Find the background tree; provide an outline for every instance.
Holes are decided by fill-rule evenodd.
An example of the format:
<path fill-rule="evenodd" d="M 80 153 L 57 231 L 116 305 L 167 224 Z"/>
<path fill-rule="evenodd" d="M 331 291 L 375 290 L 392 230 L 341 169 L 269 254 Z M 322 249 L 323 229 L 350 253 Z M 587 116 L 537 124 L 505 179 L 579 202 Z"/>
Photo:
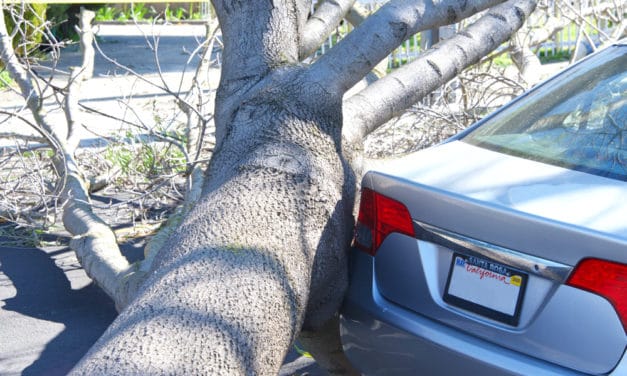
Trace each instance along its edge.
<path fill-rule="evenodd" d="M 347 285 L 347 252 L 352 232 L 353 210 L 357 186 L 364 166 L 363 143 L 366 136 L 502 44 L 521 26 L 536 4 L 531 0 L 481 0 L 429 2 L 418 0 L 394 0 L 384 5 L 325 55 L 308 64 L 301 63 L 313 46 L 329 33 L 350 8 L 350 3 L 330 2 L 311 16 L 309 1 L 214 1 L 223 38 L 223 66 L 215 103 L 215 149 L 202 183 L 190 178 L 188 199 L 168 226 L 166 241 L 152 243 L 144 260 L 132 265 L 121 255 L 111 228 L 95 214 L 89 200 L 89 183 L 75 160 L 76 144 L 72 129 L 75 101 L 72 90 L 87 67 L 76 69 L 66 90 L 67 124 L 51 124 L 42 110 L 41 79 L 23 65 L 13 50 L 4 22 L 0 21 L 0 57 L 18 85 L 34 118 L 33 125 L 54 150 L 53 163 L 59 176 L 57 188 L 65 228 L 73 235 L 71 244 L 87 273 L 115 300 L 121 314 L 74 370 L 75 374 L 217 374 L 276 374 L 289 347 L 299 334 L 320 362 L 333 373 L 353 373 L 342 355 L 337 330 L 336 313 Z M 487 9 L 472 25 L 423 54 L 420 58 L 377 81 L 350 97 L 344 95 L 397 46 L 414 33 L 455 22 Z M 177 97 L 197 124 L 207 121 L 201 107 L 189 98 Z M 199 165 L 194 158 L 187 159 L 190 177 Z M 199 147 L 181 146 L 186 153 Z"/>

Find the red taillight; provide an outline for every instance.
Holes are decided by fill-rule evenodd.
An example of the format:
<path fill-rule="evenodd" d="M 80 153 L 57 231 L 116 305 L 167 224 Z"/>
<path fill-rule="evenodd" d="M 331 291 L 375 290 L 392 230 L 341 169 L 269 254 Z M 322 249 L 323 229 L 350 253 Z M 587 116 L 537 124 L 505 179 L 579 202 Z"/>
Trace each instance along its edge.
<path fill-rule="evenodd" d="M 615 308 L 622 322 L 624 328 L 627 333 L 627 265 L 598 259 L 585 259 L 579 263 L 567 281 L 568 285 L 586 290 L 602 296 L 608 300 Z"/>
<path fill-rule="evenodd" d="M 362 190 L 359 214 L 355 232 L 354 245 L 368 253 L 374 255 L 386 236 L 393 232 L 401 233 L 411 236 L 415 236 L 413 225 L 408 209 L 401 203 L 367 188 L 363 188 Z"/>

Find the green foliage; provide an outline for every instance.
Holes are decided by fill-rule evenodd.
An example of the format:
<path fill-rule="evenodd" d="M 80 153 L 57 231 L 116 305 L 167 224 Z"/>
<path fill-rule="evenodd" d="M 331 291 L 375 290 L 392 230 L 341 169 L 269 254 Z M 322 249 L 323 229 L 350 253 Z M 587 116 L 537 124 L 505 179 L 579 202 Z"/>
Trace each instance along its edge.
<path fill-rule="evenodd" d="M 293 345 L 296 352 L 302 356 L 309 358 L 313 358 L 311 354 L 300 347 L 299 347 L 297 343 L 293 343 L 295 344 Z"/>
<path fill-rule="evenodd" d="M 500 54 L 499 54 L 492 60 L 494 64 L 498 67 L 503 68 L 505 68 L 512 65 L 513 63 L 509 54 L 507 53 L 502 53 Z"/>
<path fill-rule="evenodd" d="M 121 145 L 117 145 L 113 146 L 109 146 L 106 150 L 105 155 L 105 159 L 112 163 L 115 166 L 120 167 L 123 173 L 129 173 L 131 168 L 131 164 L 133 160 L 133 152 L 128 148 Z"/>
<path fill-rule="evenodd" d="M 129 9 L 128 18 L 132 20 L 150 20 L 153 18 L 149 16 L 149 8 L 146 7 L 144 3 L 135 3 L 137 4 L 132 4 L 131 8 Z"/>
<path fill-rule="evenodd" d="M 119 167 L 123 174 L 141 175 L 150 178 L 165 174 L 180 173 L 186 172 L 185 158 L 182 152 L 178 149 L 167 143 L 147 142 L 140 141 L 131 143 L 119 143 L 110 145 L 105 152 L 105 159 L 115 166 Z"/>
<path fill-rule="evenodd" d="M 25 227 L 21 227 L 9 222 L 5 222 L 4 219 L 0 219 L 0 247 L 25 247 L 27 248 L 39 246 L 39 236 L 42 232 L 38 229 Z"/>
<path fill-rule="evenodd" d="M 16 28 L 20 30 L 13 39 L 13 47 L 19 56 L 29 56 L 38 51 L 39 46 L 44 39 L 45 31 L 44 27 L 46 22 L 46 4 L 39 3 L 27 4 L 19 4 L 7 5 L 4 12 L 5 22 L 9 33 L 13 33 Z"/>
<path fill-rule="evenodd" d="M 73 27 L 70 27 L 70 20 L 68 14 L 70 8 L 70 4 L 51 4 L 47 7 L 46 14 L 47 19 L 51 21 L 52 26 L 51 27 L 53 34 L 57 40 L 73 39 L 77 38 L 77 34 Z"/>
<path fill-rule="evenodd" d="M 162 14 L 157 13 L 154 8 L 147 6 L 143 3 L 133 3 L 130 7 L 126 4 L 119 8 L 108 5 L 102 6 L 96 10 L 95 21 L 114 21 L 125 22 L 133 20 L 142 21 L 151 21 L 158 17 L 163 18 L 168 21 L 178 21 L 196 19 L 202 19 L 202 14 L 200 11 L 200 6 L 190 3 L 188 10 L 182 7 L 171 8 L 170 4 L 166 4 L 166 8 Z"/>
<path fill-rule="evenodd" d="M 23 157 L 28 158 L 36 158 L 40 160 L 43 160 L 52 158 L 55 154 L 55 152 L 51 149 L 42 149 L 44 150 L 26 151 L 22 153 Z"/>
<path fill-rule="evenodd" d="M 184 8 L 180 7 L 179 7 L 173 10 L 168 5 L 165 10 L 165 16 L 166 20 L 173 21 L 179 21 L 184 19 L 187 13 L 187 12 Z"/>
<path fill-rule="evenodd" d="M 60 230 L 56 225 L 44 224 L 43 227 L 34 227 L 31 225 L 25 226 L 19 225 L 14 222 L 0 218 L 0 247 L 23 248 L 27 248 L 53 246 L 58 246 L 62 244 L 67 244 L 68 239 L 64 239 L 64 237 L 59 235 L 58 231 Z"/>
<path fill-rule="evenodd" d="M 153 8 L 142 3 L 131 3 L 130 7 L 126 4 L 119 8 L 109 5 L 104 5 L 96 9 L 95 21 L 118 21 L 123 22 L 135 20 L 138 21 L 151 21 L 157 14 Z"/>
<path fill-rule="evenodd" d="M 95 20 L 98 21 L 110 21 L 114 20 L 118 11 L 117 9 L 111 6 L 107 5 L 106 5 L 96 10 Z"/>
<path fill-rule="evenodd" d="M 539 58 L 542 63 L 561 62 L 570 60 L 572 52 L 571 50 L 557 50 L 554 52 L 548 48 L 543 48 L 539 50 L 538 55 Z"/>
<path fill-rule="evenodd" d="M 7 88 L 7 87 L 12 85 L 14 82 L 7 71 L 6 70 L 2 70 L 1 72 L 0 70 L 0 89 L 2 89 Z"/>
<path fill-rule="evenodd" d="M 189 16 L 188 19 L 195 20 L 201 20 L 203 17 L 200 6 L 200 3 L 196 4 L 190 2 L 189 4 L 189 8 L 188 12 Z M 194 6 L 196 6 L 198 10 L 194 11 L 194 10 Z"/>
<path fill-rule="evenodd" d="M 47 9 L 47 18 L 51 23 L 52 33 L 58 41 L 66 40 L 79 41 L 79 36 L 75 28 L 79 22 L 79 15 L 82 7 L 94 11 L 100 8 L 100 5 L 90 4 L 50 4 Z"/>

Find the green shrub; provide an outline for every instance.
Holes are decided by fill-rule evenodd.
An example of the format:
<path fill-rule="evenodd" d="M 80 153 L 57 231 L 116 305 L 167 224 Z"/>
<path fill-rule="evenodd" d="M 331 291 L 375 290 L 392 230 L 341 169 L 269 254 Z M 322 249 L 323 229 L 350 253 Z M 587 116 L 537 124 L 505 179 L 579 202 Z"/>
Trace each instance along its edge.
<path fill-rule="evenodd" d="M 13 81 L 9 74 L 6 70 L 0 70 L 0 90 L 12 85 L 13 83 Z"/>

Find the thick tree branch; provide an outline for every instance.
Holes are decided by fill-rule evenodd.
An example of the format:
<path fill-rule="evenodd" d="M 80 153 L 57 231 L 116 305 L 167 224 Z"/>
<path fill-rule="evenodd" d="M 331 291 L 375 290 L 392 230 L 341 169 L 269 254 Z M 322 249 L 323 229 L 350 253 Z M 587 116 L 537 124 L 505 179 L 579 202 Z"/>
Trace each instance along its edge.
<path fill-rule="evenodd" d="M 533 10 L 536 4 L 533 0 L 512 0 L 493 8 L 475 23 L 454 37 L 439 44 L 415 61 L 399 69 L 371 85 L 345 102 L 344 107 L 344 136 L 350 143 L 361 140 L 378 127 L 398 115 L 429 93 L 451 79 L 465 68 L 479 61 L 479 59 L 498 47 L 509 38 L 524 22 L 526 18 Z"/>
<path fill-rule="evenodd" d="M 367 19 L 326 54 L 321 57 L 311 68 L 311 73 L 315 76 L 324 77 L 325 81 L 339 92 L 344 93 L 371 71 L 375 66 L 379 62 L 401 44 L 405 40 L 418 32 L 440 26 L 454 23 L 501 2 L 503 0 L 470 0 L 462 2 L 455 0 L 446 0 L 436 3 L 425 0 L 392 0 Z"/>
<path fill-rule="evenodd" d="M 512 60 L 517 67 L 522 77 L 529 87 L 536 84 L 542 79 L 541 72 L 541 63 L 538 57 L 531 49 L 528 42 L 528 34 L 520 30 L 510 39 L 509 45 L 510 51 L 510 56 Z"/>
<path fill-rule="evenodd" d="M 345 15 L 348 13 L 356 0 L 327 0 L 320 5 L 309 19 L 305 26 L 302 34 L 302 38 L 299 50 L 299 55 L 301 60 L 307 57 L 316 51 L 316 50 L 335 29 L 339 24 Z"/>

